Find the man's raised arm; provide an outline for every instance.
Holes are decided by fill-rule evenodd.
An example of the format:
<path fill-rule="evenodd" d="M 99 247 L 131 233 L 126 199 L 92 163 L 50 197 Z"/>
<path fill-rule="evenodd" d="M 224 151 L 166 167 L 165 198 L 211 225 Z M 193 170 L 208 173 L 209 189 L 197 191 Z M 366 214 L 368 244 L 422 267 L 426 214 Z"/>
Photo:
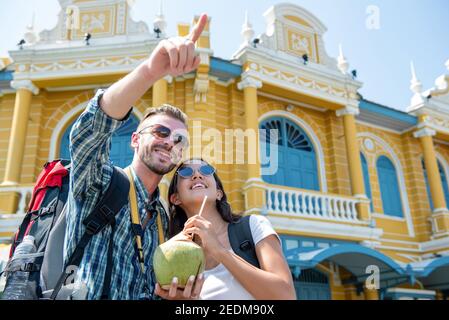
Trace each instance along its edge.
<path fill-rule="evenodd" d="M 123 119 L 137 100 L 141 98 L 150 87 L 157 81 L 168 75 L 177 76 L 190 72 L 196 69 L 200 63 L 200 59 L 195 53 L 195 44 L 202 32 L 207 22 L 207 15 L 203 14 L 189 35 L 185 37 L 176 37 L 163 40 L 159 43 L 148 59 L 126 76 L 114 84 L 106 91 L 101 100 L 100 104 L 103 111 L 111 117 L 118 120 Z"/>

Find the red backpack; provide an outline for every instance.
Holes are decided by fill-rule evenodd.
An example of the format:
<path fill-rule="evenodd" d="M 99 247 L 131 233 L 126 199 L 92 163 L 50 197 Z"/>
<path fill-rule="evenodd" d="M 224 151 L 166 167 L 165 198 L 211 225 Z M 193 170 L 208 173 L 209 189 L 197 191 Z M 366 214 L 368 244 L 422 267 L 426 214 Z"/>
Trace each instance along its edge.
<path fill-rule="evenodd" d="M 5 289 L 3 293 L 2 299 L 28 300 L 45 299 L 60 299 L 58 295 L 62 287 L 68 285 L 67 280 L 72 272 L 65 268 L 63 261 L 63 247 L 65 232 L 67 207 L 66 205 L 69 193 L 71 163 L 67 160 L 56 160 L 45 164 L 43 169 L 39 175 L 32 193 L 28 211 L 15 235 L 10 254 L 10 258 L 4 272 L 7 277 Z M 83 223 L 86 228 L 84 234 L 71 255 L 68 259 L 67 266 L 78 267 L 83 257 L 85 248 L 93 237 L 107 227 L 115 225 L 115 216 L 127 202 L 130 184 L 127 175 L 121 168 L 113 167 L 112 178 L 108 188 L 99 200 L 92 212 L 84 219 Z M 112 229 L 108 254 L 107 270 L 104 280 L 103 297 L 108 300 L 112 268 L 112 243 L 114 228 Z M 15 251 L 27 235 L 33 236 L 36 249 L 32 254 L 20 255 L 14 255 Z M 47 295 L 43 295 L 45 290 Z"/>

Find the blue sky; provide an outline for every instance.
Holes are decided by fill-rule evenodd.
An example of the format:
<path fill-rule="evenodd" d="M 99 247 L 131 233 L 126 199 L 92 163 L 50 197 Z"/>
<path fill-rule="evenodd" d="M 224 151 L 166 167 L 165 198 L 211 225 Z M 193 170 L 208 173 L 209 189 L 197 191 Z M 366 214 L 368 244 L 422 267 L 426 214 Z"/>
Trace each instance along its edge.
<path fill-rule="evenodd" d="M 425 89 L 432 87 L 436 78 L 447 71 L 443 65 L 449 58 L 449 0 L 290 0 L 289 2 L 304 7 L 315 15 L 327 26 L 328 30 L 324 37 L 327 53 L 335 58 L 338 54 L 338 44 L 342 43 L 345 54 L 350 64 L 350 69 L 357 69 L 359 78 L 364 84 L 360 92 L 367 99 L 398 109 L 404 110 L 410 101 L 410 61 L 413 60 L 419 77 Z M 251 22 L 257 34 L 265 32 L 265 22 L 262 15 L 271 5 L 287 1 L 265 0 L 228 0 L 224 1 L 188 0 L 164 0 L 164 12 L 168 25 L 168 35 L 175 35 L 177 22 L 191 22 L 193 15 L 205 12 L 212 16 L 211 29 L 211 42 L 215 55 L 229 60 L 242 42 L 240 32 L 246 9 L 249 13 Z M 2 0 L 0 16 L 0 56 L 7 55 L 7 51 L 15 48 L 15 44 L 22 38 L 26 25 L 30 23 L 33 13 L 36 13 L 36 30 L 52 29 L 56 23 L 59 5 L 57 0 Z M 133 17 L 137 20 L 143 20 L 151 25 L 159 6 L 159 0 L 134 0 Z M 376 6 L 379 10 L 379 28 L 375 30 L 366 28 L 366 21 L 369 16 L 366 9 L 370 6 Z"/>

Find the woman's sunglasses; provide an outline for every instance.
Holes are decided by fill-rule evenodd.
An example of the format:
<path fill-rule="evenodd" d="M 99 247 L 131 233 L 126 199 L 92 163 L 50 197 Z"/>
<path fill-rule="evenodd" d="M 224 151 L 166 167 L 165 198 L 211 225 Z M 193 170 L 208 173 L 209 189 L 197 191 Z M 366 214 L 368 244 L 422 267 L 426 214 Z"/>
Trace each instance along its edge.
<path fill-rule="evenodd" d="M 159 124 L 155 124 L 144 128 L 137 133 L 140 134 L 146 134 L 148 133 L 159 139 L 165 139 L 169 137 L 173 140 L 175 145 L 179 145 L 178 144 L 182 147 L 187 147 L 188 143 L 188 140 L 186 136 L 182 134 L 178 133 L 172 133 L 171 129 L 165 126 Z M 146 132 L 142 132 L 146 130 L 149 130 Z"/>
<path fill-rule="evenodd" d="M 195 172 L 195 170 L 193 168 L 189 167 L 181 167 L 177 172 L 180 177 L 185 178 L 189 178 L 193 176 Z M 215 168 L 214 168 L 210 165 L 203 165 L 198 168 L 198 170 L 202 176 L 212 176 L 215 172 Z"/>

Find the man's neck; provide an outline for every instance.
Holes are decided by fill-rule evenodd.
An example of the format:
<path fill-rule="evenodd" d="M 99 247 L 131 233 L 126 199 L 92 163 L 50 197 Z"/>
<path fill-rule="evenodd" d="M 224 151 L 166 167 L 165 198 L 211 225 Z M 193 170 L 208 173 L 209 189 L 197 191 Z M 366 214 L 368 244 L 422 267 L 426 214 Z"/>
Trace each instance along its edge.
<path fill-rule="evenodd" d="M 163 176 L 157 174 L 152 171 L 145 165 L 140 161 L 133 160 L 132 166 L 134 170 L 136 175 L 137 175 L 144 185 L 149 195 L 153 194 L 157 188 Z"/>

